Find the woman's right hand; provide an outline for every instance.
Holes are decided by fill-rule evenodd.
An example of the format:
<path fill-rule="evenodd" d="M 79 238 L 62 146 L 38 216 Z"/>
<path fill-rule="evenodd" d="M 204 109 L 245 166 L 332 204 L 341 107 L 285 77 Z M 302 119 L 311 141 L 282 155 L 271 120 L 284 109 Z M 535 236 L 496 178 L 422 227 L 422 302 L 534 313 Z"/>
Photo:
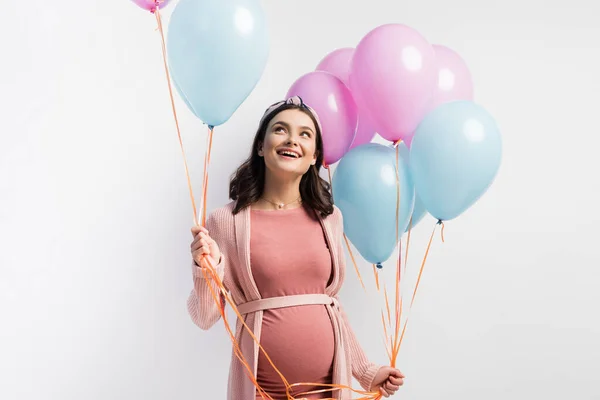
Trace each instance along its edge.
<path fill-rule="evenodd" d="M 191 244 L 191 251 L 194 262 L 199 266 L 203 266 L 201 262 L 207 256 L 212 266 L 216 266 L 221 257 L 221 252 L 216 242 L 210 237 L 207 229 L 201 226 L 196 226 L 192 228 L 192 234 L 194 238 L 193 242 Z"/>

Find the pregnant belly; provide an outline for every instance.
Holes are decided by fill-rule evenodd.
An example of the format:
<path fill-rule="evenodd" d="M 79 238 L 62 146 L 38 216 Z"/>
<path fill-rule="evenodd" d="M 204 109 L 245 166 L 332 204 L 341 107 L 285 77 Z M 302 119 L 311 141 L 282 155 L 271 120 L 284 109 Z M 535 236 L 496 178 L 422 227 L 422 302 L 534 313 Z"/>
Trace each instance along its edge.
<path fill-rule="evenodd" d="M 322 305 L 309 305 L 264 311 L 261 334 L 261 344 L 275 365 L 290 384 L 303 382 L 318 383 L 331 383 L 335 344 L 333 326 L 326 307 Z M 259 355 L 257 376 L 259 385 L 275 398 L 285 398 L 285 387 L 279 376 L 261 351 Z M 325 389 L 322 387 L 315 387 L 303 386 L 294 389 L 292 393 L 299 393 L 304 391 Z M 330 393 L 325 393 L 309 398 L 323 398 L 330 397 Z"/>

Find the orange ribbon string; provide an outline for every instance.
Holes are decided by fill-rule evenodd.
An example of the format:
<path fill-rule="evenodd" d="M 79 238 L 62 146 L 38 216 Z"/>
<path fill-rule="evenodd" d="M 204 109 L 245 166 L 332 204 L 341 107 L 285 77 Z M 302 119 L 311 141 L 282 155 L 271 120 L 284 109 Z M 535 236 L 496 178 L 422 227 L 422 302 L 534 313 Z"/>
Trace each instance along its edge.
<path fill-rule="evenodd" d="M 397 194 L 396 211 L 396 241 L 398 248 L 398 256 L 396 265 L 395 296 L 395 321 L 394 342 L 392 354 L 391 366 L 394 366 L 397 355 L 396 349 L 397 347 L 398 336 L 401 320 L 400 321 L 401 313 L 400 311 L 401 307 L 401 281 L 402 277 L 401 270 L 401 244 L 399 228 L 399 219 L 401 195 L 400 187 L 399 168 L 399 147 L 396 145 L 396 190 Z"/>
<path fill-rule="evenodd" d="M 209 130 L 207 140 L 207 145 L 205 154 L 204 165 L 203 188 L 202 196 L 203 202 L 202 204 L 203 208 L 202 215 L 202 226 L 206 226 L 207 204 L 208 183 L 209 179 L 209 171 L 213 139 L 214 127 L 209 127 Z"/>
<path fill-rule="evenodd" d="M 409 226 L 407 234 L 407 241 L 405 253 L 404 268 L 404 274 L 406 274 L 407 263 L 409 250 L 411 234 L 412 229 L 413 219 L 412 214 L 409 222 Z"/>
<path fill-rule="evenodd" d="M 173 115 L 174 117 L 177 133 L 183 158 L 188 187 L 193 210 L 194 220 L 195 225 L 198 225 L 198 219 L 196 203 L 194 195 L 187 161 L 185 153 L 178 119 L 176 109 L 167 60 L 165 38 L 160 11 L 157 3 L 157 7 L 154 13 L 156 18 L 159 32 L 160 32 L 163 60 L 168 86 Z"/>
<path fill-rule="evenodd" d="M 358 278 L 365 293 L 367 293 L 367 290 L 359 270 L 356 260 L 352 251 L 350 243 L 345 233 L 344 232 L 343 236 L 349 253 L 354 267 L 357 274 Z"/>
<path fill-rule="evenodd" d="M 330 167 L 327 165 L 325 165 L 324 168 L 328 171 L 328 175 L 330 186 L 332 197 L 333 195 L 333 187 L 331 171 Z"/>
<path fill-rule="evenodd" d="M 372 264 L 373 270 L 376 286 L 378 292 L 380 292 L 379 276 L 378 273 L 377 268 L 375 264 Z"/>
<path fill-rule="evenodd" d="M 431 246 L 437 225 L 435 225 L 433 230 L 428 243 L 424 257 L 422 261 L 416 285 L 415 286 L 409 308 L 409 313 L 412 308 L 419 286 L 419 285 L 423 272 L 428 256 Z M 408 315 L 404 324 L 398 346 L 398 351 L 399 351 L 404 337 L 409 318 Z"/>

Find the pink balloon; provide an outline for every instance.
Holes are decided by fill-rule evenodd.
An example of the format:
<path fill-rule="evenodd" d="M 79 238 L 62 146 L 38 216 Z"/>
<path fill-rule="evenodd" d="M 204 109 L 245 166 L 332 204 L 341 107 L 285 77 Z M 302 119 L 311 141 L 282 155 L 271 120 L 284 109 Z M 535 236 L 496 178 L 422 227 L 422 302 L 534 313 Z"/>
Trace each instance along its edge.
<path fill-rule="evenodd" d="M 341 48 L 333 51 L 323 58 L 317 66 L 315 70 L 328 72 L 332 74 L 342 81 L 345 85 L 349 87 L 349 78 L 352 59 L 354 52 L 354 48 Z M 372 122 L 368 116 L 366 110 L 358 108 L 358 122 L 355 136 L 349 150 L 362 144 L 369 143 L 375 135 L 376 131 Z"/>
<path fill-rule="evenodd" d="M 353 141 L 350 147 L 352 149 L 363 144 L 370 143 L 375 135 L 376 131 L 375 127 L 366 114 L 359 111 L 359 117 L 358 124 L 355 136 Z"/>
<path fill-rule="evenodd" d="M 131 0 L 140 7 L 146 10 L 153 12 L 158 8 L 162 9 L 166 7 L 171 0 Z"/>
<path fill-rule="evenodd" d="M 322 132 L 324 151 L 324 165 L 330 165 L 338 161 L 348 150 L 354 138 L 358 119 L 357 108 L 349 89 L 341 80 L 329 73 L 322 71 L 314 71 L 301 76 L 289 89 L 286 97 L 300 96 L 304 102 L 314 109 L 318 115 L 322 126 Z"/>
<path fill-rule="evenodd" d="M 444 103 L 459 100 L 473 100 L 473 94 L 474 90 L 472 78 L 469 70 L 466 64 L 459 54 L 447 47 L 439 45 L 433 45 L 435 53 L 438 78 L 437 84 L 430 107 L 432 109 Z"/>
<path fill-rule="evenodd" d="M 332 74 L 342 81 L 345 85 L 349 87 L 349 82 L 350 66 L 354 52 L 354 48 L 341 48 L 333 51 L 324 57 L 317 66 L 315 70 L 328 72 Z"/>
<path fill-rule="evenodd" d="M 437 73 L 433 46 L 416 30 L 401 24 L 386 24 L 378 27 L 368 33 L 360 42 L 355 50 L 350 73 L 350 87 L 360 109 L 367 109 L 380 135 L 386 139 L 394 142 L 401 139 L 409 143 L 416 128 L 429 109 L 430 104 L 437 81 Z"/>

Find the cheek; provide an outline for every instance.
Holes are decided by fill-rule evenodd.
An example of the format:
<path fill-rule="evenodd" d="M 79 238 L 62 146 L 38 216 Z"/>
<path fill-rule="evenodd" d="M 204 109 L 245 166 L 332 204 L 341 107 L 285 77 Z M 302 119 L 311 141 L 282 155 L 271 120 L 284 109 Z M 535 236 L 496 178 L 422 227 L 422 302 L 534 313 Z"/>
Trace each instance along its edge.
<path fill-rule="evenodd" d="M 263 150 L 266 152 L 270 150 L 272 150 L 276 147 L 278 147 L 280 140 L 277 139 L 279 139 L 276 135 L 272 134 L 267 134 L 264 139 L 263 146 Z"/>
<path fill-rule="evenodd" d="M 316 143 L 312 142 L 305 146 L 304 153 L 312 159 L 313 159 L 316 153 Z"/>

